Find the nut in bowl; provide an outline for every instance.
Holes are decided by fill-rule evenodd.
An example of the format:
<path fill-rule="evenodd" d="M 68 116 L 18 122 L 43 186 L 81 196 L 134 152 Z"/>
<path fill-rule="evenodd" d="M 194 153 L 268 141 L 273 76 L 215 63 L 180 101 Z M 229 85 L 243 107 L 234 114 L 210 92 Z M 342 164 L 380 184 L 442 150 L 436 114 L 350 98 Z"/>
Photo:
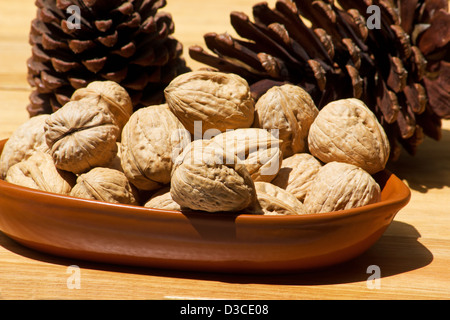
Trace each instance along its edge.
<path fill-rule="evenodd" d="M 77 177 L 76 183 L 68 184 L 64 193 L 51 192 L 45 188 L 45 176 L 36 165 L 22 165 L 40 150 L 30 150 L 4 173 L 5 179 L 0 181 L 0 230 L 22 244 L 41 251 L 66 257 L 110 263 L 170 269 L 242 273 L 266 273 L 289 272 L 328 266 L 356 257 L 375 243 L 389 225 L 397 212 L 409 201 L 410 191 L 397 177 L 383 169 L 370 174 L 354 164 L 317 160 L 314 170 L 302 176 L 302 168 L 311 162 L 313 155 L 303 156 L 290 155 L 284 160 L 278 138 L 261 128 L 247 126 L 222 130 L 214 137 L 190 140 L 190 130 L 184 129 L 178 116 L 165 105 L 147 106 L 143 113 L 135 112 L 123 126 L 122 136 L 114 134 L 108 143 L 110 156 L 99 164 L 70 172 Z M 54 113 L 54 119 L 65 113 L 64 127 L 68 134 L 89 133 L 83 141 L 101 141 L 91 126 L 81 128 L 83 112 L 69 113 L 72 102 Z M 48 133 L 54 124 L 46 119 L 45 134 L 21 137 L 25 142 L 43 139 L 50 147 L 49 154 L 62 144 L 57 141 L 54 147 Z M 107 125 L 117 125 L 116 115 L 98 105 L 99 114 L 107 115 Z M 15 139 L 1 141 L 0 150 L 14 150 Z M 110 158 L 119 159 L 123 171 L 109 168 Z M 50 167 L 68 159 L 48 156 Z M 275 168 L 270 177 L 262 177 L 266 165 Z M 219 93 L 222 100 L 224 95 L 217 83 L 208 96 Z M 34 183 L 21 183 L 32 169 Z M 195 97 L 196 81 L 189 84 L 190 94 Z M 176 129 L 182 139 L 172 139 L 171 128 Z M 89 103 L 79 103 L 77 107 L 89 106 L 93 111 L 92 100 L 87 97 Z M 126 164 L 132 164 L 137 168 L 131 176 Z M 135 181 L 151 181 L 151 187 L 143 186 Z M 66 174 L 65 168 L 54 168 L 58 175 Z M 20 172 L 15 180 L 10 180 L 10 173 Z M 163 119 L 164 125 L 156 121 L 155 112 Z M 203 93 L 206 79 L 202 78 L 200 89 Z M 327 203 L 326 207 L 317 208 L 317 202 Z M 9 152 L 0 160 L 8 163 Z M 230 104 L 230 108 L 241 108 L 240 104 Z M 257 139 L 250 132 L 262 132 Z M 340 134 L 337 126 L 331 134 Z M 73 148 L 85 149 L 82 144 Z M 361 130 L 354 133 L 356 139 Z"/>

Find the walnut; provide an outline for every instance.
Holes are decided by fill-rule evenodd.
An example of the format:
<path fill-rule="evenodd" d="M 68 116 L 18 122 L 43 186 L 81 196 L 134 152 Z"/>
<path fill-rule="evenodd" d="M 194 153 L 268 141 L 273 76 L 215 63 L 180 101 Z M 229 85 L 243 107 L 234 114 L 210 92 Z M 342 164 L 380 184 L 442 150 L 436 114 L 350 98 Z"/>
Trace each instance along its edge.
<path fill-rule="evenodd" d="M 122 156 L 121 155 L 121 143 L 119 142 L 117 142 L 117 152 L 115 156 L 113 157 L 111 161 L 104 165 L 102 166 L 104 167 L 114 169 L 123 172 L 123 169 L 121 161 Z"/>
<path fill-rule="evenodd" d="M 45 120 L 50 116 L 47 114 L 32 117 L 18 127 L 12 134 L 6 142 L 0 157 L 0 179 L 4 179 L 6 176 L 7 170 L 13 165 L 23 160 L 27 159 L 36 151 L 48 152 L 48 148 L 44 136 L 44 128 Z"/>
<path fill-rule="evenodd" d="M 174 159 L 180 154 L 182 149 L 192 141 L 189 133 L 183 126 L 179 120 L 175 117 L 166 104 L 162 104 L 139 109 L 132 115 L 123 130 L 121 144 L 121 163 L 125 174 L 131 182 L 138 188 L 142 190 L 155 190 L 169 183 L 171 178 L 171 173 Z"/>
<path fill-rule="evenodd" d="M 280 141 L 268 131 L 264 129 L 254 128 L 242 128 L 224 132 L 214 137 L 213 140 L 220 145 L 227 152 L 234 154 L 240 162 L 245 165 L 251 176 L 254 181 L 263 181 L 270 182 L 277 174 L 281 166 L 283 160 L 283 156 L 280 147 Z"/>
<path fill-rule="evenodd" d="M 257 195 L 257 200 L 253 206 L 247 210 L 250 213 L 268 215 L 298 215 L 307 213 L 306 209 L 302 203 L 294 195 L 279 187 L 267 182 L 258 181 L 260 182 L 255 182 L 255 186 Z"/>
<path fill-rule="evenodd" d="M 308 192 L 303 203 L 309 213 L 319 213 L 335 211 L 359 207 L 380 201 L 381 191 L 378 184 L 369 173 L 357 166 L 345 163 L 333 161 L 324 165 L 319 171 L 311 184 Z"/>
<path fill-rule="evenodd" d="M 72 101 L 76 101 L 84 99 L 92 99 L 94 104 L 104 107 L 106 111 L 110 112 L 114 121 L 119 127 L 121 131 L 133 112 L 133 107 L 131 99 L 127 91 L 117 83 L 113 81 L 95 81 L 88 84 L 87 87 L 78 89 L 74 92 L 71 98 Z"/>
<path fill-rule="evenodd" d="M 339 161 L 356 165 L 372 174 L 384 169 L 388 159 L 390 150 L 389 142 L 386 133 L 374 114 L 362 101 L 352 98 L 334 101 L 328 104 L 321 110 L 311 126 L 308 139 L 310 153 L 323 162 Z"/>
<path fill-rule="evenodd" d="M 181 207 L 178 203 L 173 200 L 170 191 L 170 187 L 164 187 L 153 194 L 150 198 L 144 205 L 144 207 L 151 208 L 160 209 L 171 210 L 182 211 Z"/>
<path fill-rule="evenodd" d="M 210 129 L 217 130 L 223 132 L 227 129 L 232 129 L 246 127 L 250 127 L 253 121 L 254 115 L 254 101 L 251 95 L 250 88 L 246 80 L 238 75 L 218 72 L 200 70 L 182 74 L 175 78 L 165 89 L 165 94 L 166 100 L 171 110 L 175 114 L 190 133 L 194 134 L 198 134 L 200 130 L 195 132 L 194 128 L 195 122 L 199 121 L 201 125 L 201 134 Z"/>
<path fill-rule="evenodd" d="M 120 171 L 110 168 L 96 167 L 85 173 L 78 176 L 76 184 L 72 189 L 70 195 L 76 197 L 114 203 L 138 205 L 139 203 L 137 190 L 132 186 L 124 174 Z"/>
<path fill-rule="evenodd" d="M 35 151 L 29 158 L 17 163 L 9 168 L 6 175 L 5 181 L 30 188 L 55 193 L 67 195 L 69 194 L 76 180 L 76 176 L 69 172 L 57 169 L 54 164 L 52 157 L 47 153 L 40 151 Z"/>
<path fill-rule="evenodd" d="M 255 107 L 255 118 L 253 126 L 263 128 L 268 130 L 279 129 L 279 134 L 278 138 L 282 140 L 281 149 L 285 158 L 290 156 L 295 153 L 303 152 L 307 151 L 307 138 L 310 127 L 319 111 L 310 95 L 305 90 L 300 87 L 295 85 L 286 84 L 281 86 L 275 86 L 270 89 L 257 100 Z"/>
<path fill-rule="evenodd" d="M 307 153 L 297 153 L 283 160 L 281 168 L 272 183 L 273 184 L 291 193 L 296 196 L 298 200 L 303 201 L 308 191 L 310 185 L 315 176 L 320 169 L 322 165 L 315 157 Z"/>
<path fill-rule="evenodd" d="M 211 140 L 194 140 L 184 151 L 179 157 L 177 157 L 171 180 L 170 192 L 172 197 L 181 207 L 196 210 L 208 212 L 233 211 L 239 211 L 253 204 L 256 199 L 256 195 L 253 181 L 244 164 L 237 163 L 237 160 L 233 154 L 228 154 L 216 143 Z"/>
<path fill-rule="evenodd" d="M 47 119 L 44 127 L 45 133 L 45 138 L 56 166 L 60 169 L 73 172 L 77 174 L 85 172 L 97 166 L 103 166 L 109 163 L 115 156 L 117 152 L 117 140 L 120 129 L 114 122 L 111 115 L 100 106 L 90 104 L 93 100 L 87 99 L 69 102 L 52 114 Z"/>

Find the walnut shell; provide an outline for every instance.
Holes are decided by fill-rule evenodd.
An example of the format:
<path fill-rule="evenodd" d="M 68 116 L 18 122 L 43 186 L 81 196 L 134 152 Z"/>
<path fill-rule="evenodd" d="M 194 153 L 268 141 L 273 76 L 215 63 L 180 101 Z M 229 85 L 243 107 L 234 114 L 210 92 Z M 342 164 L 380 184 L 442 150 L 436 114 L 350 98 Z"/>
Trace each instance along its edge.
<path fill-rule="evenodd" d="M 313 181 L 303 203 L 309 213 L 321 213 L 349 209 L 366 205 L 380 201 L 381 193 L 380 187 L 369 173 L 357 166 L 350 164 L 339 162 L 331 162 L 324 165 L 319 171 Z"/>
<path fill-rule="evenodd" d="M 260 182 L 255 182 L 255 186 L 257 195 L 257 202 L 249 209 L 249 213 L 268 215 L 298 215 L 307 213 L 306 209 L 302 203 L 294 195 L 279 187 L 267 182 L 258 181 Z"/>
<path fill-rule="evenodd" d="M 76 176 L 69 172 L 57 169 L 51 156 L 47 153 L 40 151 L 35 151 L 29 158 L 17 163 L 9 168 L 6 175 L 5 181 L 30 188 L 55 193 L 67 195 L 69 194 L 76 180 Z"/>
<path fill-rule="evenodd" d="M 254 203 L 256 196 L 254 184 L 249 173 L 244 165 L 238 163 L 233 154 L 226 154 L 224 150 L 217 144 L 210 140 L 194 140 L 176 160 L 172 176 L 170 191 L 172 197 L 181 207 L 196 210 L 208 212 L 233 211 L 238 211 L 243 209 Z"/>
<path fill-rule="evenodd" d="M 178 203 L 173 200 L 170 191 L 170 187 L 164 187 L 151 196 L 149 200 L 144 204 L 144 207 L 151 208 L 160 209 L 171 210 L 182 211 L 181 207 Z"/>
<path fill-rule="evenodd" d="M 310 127 L 319 112 L 319 111 L 310 95 L 304 89 L 295 85 L 286 84 L 281 86 L 275 86 L 270 89 L 257 100 L 255 107 L 255 118 L 253 126 L 270 130 L 275 129 L 279 130 L 279 139 L 284 140 L 281 144 L 281 149 L 285 158 L 297 153 L 307 151 L 307 138 Z"/>
<path fill-rule="evenodd" d="M 331 102 L 322 108 L 315 120 L 311 126 L 308 139 L 310 153 L 325 163 L 333 161 L 343 162 L 353 164 L 360 167 L 371 174 L 375 173 L 384 169 L 389 157 L 390 148 L 387 136 L 383 128 L 373 113 L 361 100 L 350 98 Z"/>
<path fill-rule="evenodd" d="M 114 123 L 110 114 L 102 108 L 96 105 L 90 105 L 89 100 L 83 99 L 82 100 L 69 102 L 52 114 L 47 119 L 44 127 L 45 133 L 45 138 L 56 166 L 60 169 L 73 172 L 77 174 L 85 172 L 95 167 L 107 165 L 114 157 L 117 153 L 117 146 L 116 141 L 120 131 L 118 126 Z"/>
<path fill-rule="evenodd" d="M 219 72 L 198 70 L 186 73 L 180 75 L 171 81 L 164 91 L 167 103 L 172 111 L 179 119 L 189 132 L 193 134 L 204 133 L 209 129 L 213 129 L 223 132 L 227 129 L 232 129 L 246 127 L 250 127 L 253 122 L 254 114 L 254 101 L 251 95 L 250 88 L 246 80 L 237 75 Z M 201 128 L 197 128 L 198 131 L 194 132 L 195 121 L 199 121 Z"/>
<path fill-rule="evenodd" d="M 72 101 L 76 101 L 88 98 L 95 100 L 94 104 L 101 105 L 109 112 L 111 113 L 115 122 L 121 130 L 126 123 L 133 112 L 133 106 L 132 101 L 127 91 L 117 83 L 113 81 L 93 81 L 87 85 L 87 87 L 78 89 L 72 94 L 71 99 Z"/>
<path fill-rule="evenodd" d="M 119 142 L 117 142 L 117 152 L 116 154 L 110 162 L 102 166 L 104 167 L 114 169 L 123 172 L 123 169 L 121 161 L 122 156 L 121 155 L 121 143 Z"/>
<path fill-rule="evenodd" d="M 282 166 L 277 175 L 271 183 L 293 194 L 298 200 L 303 201 L 309 189 L 311 183 L 317 173 L 320 169 L 322 165 L 315 157 L 307 153 L 297 153 L 287 158 L 283 159 Z"/>
<path fill-rule="evenodd" d="M 14 131 L 6 142 L 0 157 L 0 179 L 4 179 L 9 168 L 13 165 L 23 160 L 27 159 L 36 151 L 49 152 L 44 136 L 44 126 L 46 119 L 50 116 L 47 114 L 43 114 L 32 117 L 18 127 Z"/>
<path fill-rule="evenodd" d="M 213 140 L 220 145 L 227 152 L 234 154 L 240 162 L 245 165 L 251 176 L 254 181 L 263 181 L 270 182 L 277 174 L 281 166 L 283 160 L 283 156 L 280 147 L 280 141 L 267 130 L 258 128 L 242 128 L 224 132 L 214 137 Z"/>
<path fill-rule="evenodd" d="M 129 182 L 125 175 L 120 171 L 110 168 L 96 167 L 85 173 L 78 176 L 76 184 L 72 189 L 70 195 L 76 197 L 114 203 L 137 205 L 139 204 L 137 191 Z"/>
<path fill-rule="evenodd" d="M 139 109 L 131 116 L 122 133 L 121 146 L 121 160 L 123 171 L 130 181 L 138 188 L 142 190 L 155 190 L 170 182 L 174 159 L 180 154 L 182 149 L 192 141 L 189 133 L 183 126 L 179 120 L 175 117 L 166 104 L 162 104 Z"/>

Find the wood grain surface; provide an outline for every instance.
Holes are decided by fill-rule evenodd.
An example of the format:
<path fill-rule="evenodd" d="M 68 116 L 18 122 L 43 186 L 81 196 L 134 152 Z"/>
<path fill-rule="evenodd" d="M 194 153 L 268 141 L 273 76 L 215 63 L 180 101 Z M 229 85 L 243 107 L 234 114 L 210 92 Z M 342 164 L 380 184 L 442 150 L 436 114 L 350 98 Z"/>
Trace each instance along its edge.
<path fill-rule="evenodd" d="M 443 121 L 442 141 L 435 141 L 427 138 L 414 157 L 404 153 L 398 162 L 388 165 L 390 169 L 410 186 L 412 193 L 411 202 L 398 213 L 393 222 L 379 241 L 365 253 L 351 261 L 331 268 L 298 274 L 270 276 L 252 276 L 170 271 L 106 265 L 55 257 L 33 251 L 18 244 L 0 232 L 0 299 L 239 299 L 450 299 L 450 121 Z M 29 117 L 26 111 L 30 89 L 26 79 L 26 61 L 30 54 L 28 35 L 30 23 L 36 12 L 33 0 L 0 1 L 0 139 L 6 138 Z M 176 28 L 175 36 L 184 43 L 186 61 L 194 69 L 201 66 L 188 57 L 187 48 L 195 43 L 204 46 L 202 35 L 208 31 L 234 33 L 229 21 L 229 12 L 242 11 L 250 14 L 255 0 L 204 1 L 200 0 L 168 0 L 168 4 L 163 10 L 172 13 Z M 367 270 L 373 264 L 380 268 L 381 277 L 378 288 L 372 288 Z M 79 266 L 80 286 L 77 290 L 70 285 L 71 265 Z"/>

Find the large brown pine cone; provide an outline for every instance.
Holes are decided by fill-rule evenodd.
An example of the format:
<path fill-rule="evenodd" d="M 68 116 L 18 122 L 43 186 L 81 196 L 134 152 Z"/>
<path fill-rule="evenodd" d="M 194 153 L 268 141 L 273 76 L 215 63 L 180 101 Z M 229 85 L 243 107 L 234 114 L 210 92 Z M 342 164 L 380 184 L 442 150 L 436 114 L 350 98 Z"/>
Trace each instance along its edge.
<path fill-rule="evenodd" d="M 270 8 L 265 1 L 253 5 L 253 21 L 244 13 L 232 12 L 230 16 L 232 26 L 241 38 L 211 32 L 204 35 L 205 44 L 211 53 L 198 46 L 189 47 L 190 57 L 219 71 L 236 73 L 246 78 L 251 85 L 256 99 L 271 86 L 287 82 L 302 86 L 311 94 L 319 109 L 332 100 L 353 97 L 363 100 L 375 113 L 387 132 L 391 145 L 391 159 L 397 158 L 402 146 L 411 154 L 415 154 L 425 135 L 439 140 L 441 136 L 441 119 L 450 117 L 450 17 L 447 0 L 326 0 L 322 1 L 304 0 L 277 0 L 274 8 Z M 367 10 L 371 4 L 380 9 L 380 27 L 373 26 L 372 16 L 375 11 Z"/>
<path fill-rule="evenodd" d="M 112 80 L 120 84 L 128 91 L 136 108 L 163 102 L 163 89 L 175 76 L 188 70 L 182 55 L 182 44 L 170 35 L 174 32 L 174 23 L 170 14 L 158 10 L 166 5 L 166 0 L 36 0 L 37 12 L 36 18 L 32 21 L 29 40 L 32 47 L 32 55 L 27 62 L 28 70 L 28 80 L 34 90 L 30 96 L 30 103 L 27 109 L 31 117 L 37 114 L 53 112 L 65 104 L 76 89 L 84 87 L 90 82 L 100 80 Z M 79 8 L 80 17 L 78 26 L 76 11 L 71 9 L 72 4 Z"/>

